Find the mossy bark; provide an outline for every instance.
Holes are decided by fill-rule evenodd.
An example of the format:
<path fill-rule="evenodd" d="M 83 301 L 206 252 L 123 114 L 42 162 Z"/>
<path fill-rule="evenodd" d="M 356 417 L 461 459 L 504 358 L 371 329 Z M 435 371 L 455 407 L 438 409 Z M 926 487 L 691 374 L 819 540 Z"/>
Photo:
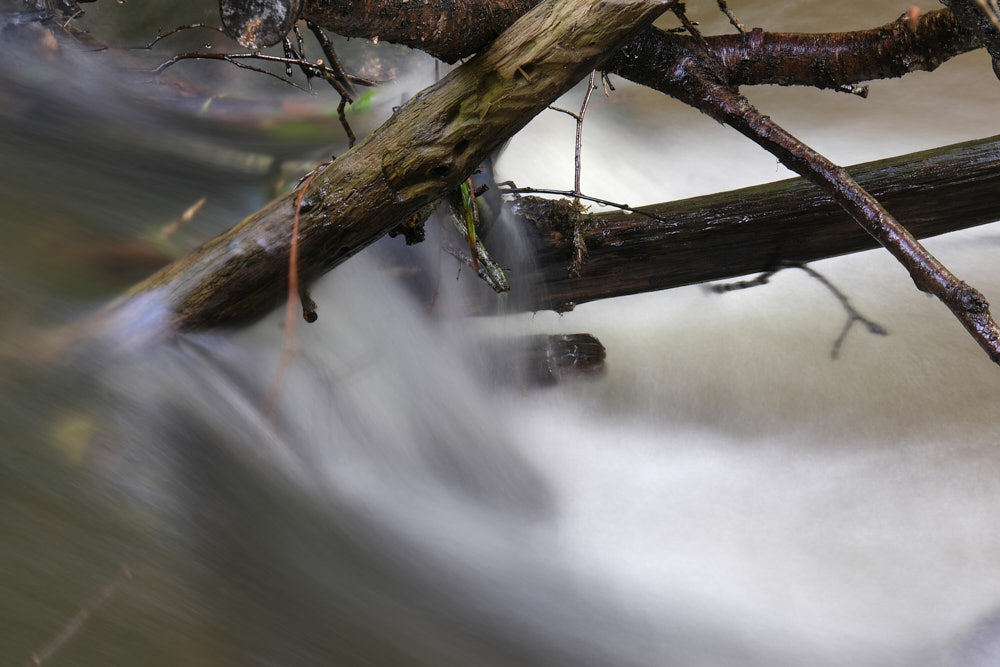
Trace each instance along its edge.
<path fill-rule="evenodd" d="M 405 217 L 457 186 L 495 149 L 595 67 L 626 40 L 657 17 L 667 6 L 660 0 L 546 0 L 527 13 L 486 50 L 410 100 L 364 141 L 320 171 L 305 194 L 301 208 L 299 279 L 307 285 L 389 231 Z M 137 286 L 101 315 L 112 318 L 115 310 L 126 311 L 137 299 L 154 298 L 167 306 L 170 315 L 157 323 L 162 330 L 190 331 L 249 323 L 270 311 L 285 297 L 293 215 L 297 193 L 288 194 Z"/>

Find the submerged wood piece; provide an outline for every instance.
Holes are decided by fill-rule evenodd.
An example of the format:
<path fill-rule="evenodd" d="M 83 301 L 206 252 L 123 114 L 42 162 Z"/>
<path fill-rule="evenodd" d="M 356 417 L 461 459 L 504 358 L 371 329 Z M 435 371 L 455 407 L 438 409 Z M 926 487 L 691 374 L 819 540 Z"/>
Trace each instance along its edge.
<path fill-rule="evenodd" d="M 487 155 L 601 62 L 625 40 L 656 18 L 668 6 L 661 0 L 545 0 L 517 21 L 488 49 L 414 97 L 366 139 L 318 173 L 302 199 L 299 268 L 302 284 L 307 285 L 385 234 L 411 214 L 462 182 Z M 257 320 L 281 302 L 286 292 L 292 221 L 298 191 L 281 198 L 137 286 L 97 317 L 114 318 L 116 310 L 134 321 L 134 304 L 154 300 L 168 309 L 154 324 L 164 333 L 240 325 Z"/>
<path fill-rule="evenodd" d="M 549 386 L 564 382 L 592 379 L 602 376 L 605 372 L 606 349 L 594 335 L 587 333 L 550 335 L 542 334 L 513 338 L 492 346 L 486 346 L 487 353 L 484 360 L 490 362 L 490 367 L 486 369 L 492 381 L 508 384 L 538 387 Z"/>
<path fill-rule="evenodd" d="M 536 5 L 539 0 L 487 0 L 483 1 L 425 0 L 414 2 L 407 0 L 306 0 L 303 12 L 306 18 L 342 36 L 372 39 L 405 45 L 422 50 L 450 64 L 476 53 L 488 44 L 519 17 Z"/>
<path fill-rule="evenodd" d="M 586 214 L 578 219 L 588 253 L 577 278 L 570 275 L 576 251 L 564 232 L 529 221 L 538 250 L 534 269 L 529 269 L 523 281 L 534 288 L 513 295 L 516 306 L 526 310 L 569 310 L 579 303 L 768 271 L 783 262 L 806 262 L 878 247 L 877 241 L 858 226 L 826 193 L 800 177 L 765 185 L 639 208 L 670 221 L 664 222 L 639 215 L 617 212 Z M 917 237 L 925 237 L 1000 220 L 1000 136 L 853 166 L 848 171 Z M 558 212 L 541 212 L 525 200 L 518 208 L 533 218 L 559 219 Z"/>

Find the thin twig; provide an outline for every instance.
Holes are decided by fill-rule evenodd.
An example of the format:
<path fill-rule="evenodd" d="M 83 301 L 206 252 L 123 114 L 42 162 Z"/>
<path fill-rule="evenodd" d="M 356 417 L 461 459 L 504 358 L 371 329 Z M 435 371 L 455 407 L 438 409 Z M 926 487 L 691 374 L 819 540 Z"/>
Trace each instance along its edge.
<path fill-rule="evenodd" d="M 554 106 L 555 105 L 549 105 L 547 108 L 551 110 L 563 113 L 568 115 L 572 117 L 577 120 L 581 119 L 578 114 L 569 110 Z"/>
<path fill-rule="evenodd" d="M 300 57 L 304 60 L 308 59 L 305 52 L 305 43 L 303 38 L 299 29 L 298 22 L 293 24 L 292 31 L 294 33 L 296 40 Z"/>
<path fill-rule="evenodd" d="M 836 287 L 826 278 L 805 264 L 791 264 L 790 267 L 802 270 L 828 288 L 840 302 L 847 314 L 847 320 L 831 351 L 831 359 L 837 359 L 843 342 L 852 326 L 859 321 L 871 334 L 885 336 L 889 334 L 884 327 L 862 315 L 850 302 L 847 296 Z"/>
<path fill-rule="evenodd" d="M 499 294 L 509 291 L 509 285 L 501 267 L 487 254 L 481 253 L 485 250 L 477 240 L 477 254 L 470 256 L 450 242 L 441 243 L 442 251 L 453 256 L 462 263 L 473 269 L 479 278 L 489 286 L 494 292 Z M 435 291 L 435 300 L 437 295 Z"/>
<path fill-rule="evenodd" d="M 670 9 L 678 18 L 681 22 L 684 29 L 692 36 L 700 41 L 704 41 L 704 39 L 697 27 L 697 22 L 690 21 L 686 15 L 686 9 L 684 3 L 676 3 L 671 6 Z"/>
<path fill-rule="evenodd" d="M 75 636 L 94 613 L 103 606 L 124 582 L 132 578 L 131 572 L 125 565 L 121 565 L 117 575 L 99 591 L 95 597 L 82 607 L 77 612 L 54 639 L 39 651 L 32 654 L 26 667 L 38 667 L 50 659 L 68 642 Z"/>
<path fill-rule="evenodd" d="M 733 291 L 739 291 L 769 284 L 770 278 L 782 269 L 779 268 L 767 271 L 760 274 L 753 278 L 722 283 L 717 283 L 705 285 L 705 289 L 711 292 L 720 294 Z"/>
<path fill-rule="evenodd" d="M 264 69 L 243 63 L 238 59 L 247 58 L 254 58 L 264 60 L 272 60 L 278 62 L 297 62 L 290 59 L 253 53 L 243 54 L 209 54 L 201 52 L 194 52 L 183 54 L 178 54 L 163 62 L 152 70 L 155 75 L 183 60 L 221 60 L 230 63 L 237 67 L 269 76 L 300 90 L 307 91 L 293 81 L 287 78 Z"/>
<path fill-rule="evenodd" d="M 510 181 L 497 183 L 506 187 L 499 191 L 503 194 L 548 194 L 586 200 L 601 205 L 613 207 L 618 209 L 643 216 L 660 222 L 669 223 L 670 219 L 638 209 L 625 204 L 618 203 L 584 194 L 577 191 L 573 191 L 525 187 L 518 187 Z"/>
<path fill-rule="evenodd" d="M 169 241 L 172 236 L 192 219 L 207 201 L 207 197 L 202 197 L 190 206 L 177 218 L 161 228 L 156 235 L 157 240 L 164 242 Z"/>
<path fill-rule="evenodd" d="M 288 307 L 286 311 L 286 334 L 294 334 L 294 310 L 294 300 L 302 294 L 299 288 L 299 278 L 298 265 L 300 217 L 303 200 L 306 193 L 313 180 L 319 172 L 319 169 L 315 169 L 302 186 L 295 202 L 295 213 L 293 218 L 292 235 L 290 246 L 288 282 Z M 315 304 L 310 300 L 311 306 L 304 304 L 303 311 L 315 311 Z M 292 323 L 291 329 L 287 326 Z"/>
<path fill-rule="evenodd" d="M 333 70 L 328 67 L 297 58 L 291 58 L 269 55 L 256 52 L 234 53 L 221 53 L 191 52 L 190 53 L 178 54 L 164 61 L 152 70 L 153 73 L 159 73 L 181 61 L 190 59 L 223 60 L 231 63 L 239 67 L 250 69 L 268 74 L 293 85 L 294 83 L 284 78 L 262 69 L 249 66 L 238 61 L 245 59 L 251 59 L 285 64 L 289 63 L 310 69 L 317 76 L 333 75 Z M 352 84 L 370 87 L 378 86 L 379 82 L 369 79 L 352 75 L 346 76 Z"/>
<path fill-rule="evenodd" d="M 838 360 L 840 351 L 848 333 L 855 323 L 862 323 L 871 334 L 884 336 L 888 334 L 887 330 L 877 323 L 861 314 L 851 303 L 848 297 L 824 276 L 804 263 L 789 262 L 781 264 L 778 268 L 763 273 L 751 279 L 726 283 L 720 283 L 707 286 L 710 291 L 717 293 L 741 290 L 768 284 L 771 277 L 783 269 L 797 268 L 805 272 L 826 287 L 839 300 L 847 315 L 847 321 L 835 341 L 831 349 L 831 359 Z"/>
<path fill-rule="evenodd" d="M 285 314 L 285 326 L 281 358 L 270 387 L 265 403 L 265 412 L 271 413 L 286 372 L 297 351 L 295 347 L 295 335 L 297 320 L 295 302 L 299 300 L 302 307 L 302 316 L 308 323 L 317 320 L 316 305 L 309 296 L 308 292 L 300 288 L 298 259 L 299 247 L 300 214 L 305 195 L 314 178 L 320 173 L 321 169 L 318 165 L 307 177 L 294 201 L 294 213 L 292 225 L 292 234 L 289 247 L 288 287 Z"/>
<path fill-rule="evenodd" d="M 317 308 L 315 301 L 312 298 L 306 286 L 301 285 L 299 289 L 299 298 L 302 308 L 302 315 L 304 320 L 308 323 L 313 323 L 318 319 Z"/>
<path fill-rule="evenodd" d="M 692 79 L 675 95 L 714 118 L 730 125 L 777 157 L 784 165 L 819 186 L 906 268 L 918 289 L 935 295 L 947 306 L 994 362 L 1000 364 L 1000 329 L 990 314 L 988 303 L 981 293 L 959 279 L 918 242 L 876 199 L 859 185 L 844 168 L 838 166 L 790 134 L 769 117 L 761 113 L 742 95 L 728 86 L 701 75 L 695 84 Z"/>
<path fill-rule="evenodd" d="M 329 38 L 321 28 L 311 21 L 306 20 L 306 25 L 312 32 L 319 43 L 327 60 L 328 65 L 333 72 L 333 76 L 343 87 L 346 91 L 346 96 L 349 102 L 353 102 L 356 94 L 336 54 L 332 44 Z"/>
<path fill-rule="evenodd" d="M 576 117 L 575 151 L 574 192 L 581 192 L 581 166 L 582 136 L 584 119 L 588 108 L 592 94 L 595 89 L 596 70 L 590 73 L 587 85 L 587 90 L 584 97 L 579 114 Z"/>
<path fill-rule="evenodd" d="M 615 91 L 614 87 L 610 80 L 610 77 L 608 73 L 602 70 L 600 73 L 601 79 L 602 84 L 605 97 L 610 97 L 610 93 Z"/>
<path fill-rule="evenodd" d="M 351 103 L 354 100 L 348 90 L 340 80 L 336 76 L 332 69 L 326 66 L 322 59 L 318 59 L 315 64 L 316 70 L 322 78 L 328 82 L 342 98 Z"/>
<path fill-rule="evenodd" d="M 308 63 L 309 59 L 306 54 L 305 43 L 299 28 L 298 22 L 295 22 L 292 27 L 292 32 L 295 36 L 297 49 L 291 48 L 293 55 L 303 61 L 303 63 Z M 301 63 L 300 68 L 306 79 L 307 89 L 313 93 L 312 83 L 312 79 L 315 75 L 315 71 Z"/>
<path fill-rule="evenodd" d="M 338 118 L 347 136 L 349 148 L 353 148 L 356 141 L 356 137 L 346 117 L 346 111 L 347 97 L 341 96 L 340 101 L 337 108 Z"/>
<path fill-rule="evenodd" d="M 199 23 L 180 25 L 163 33 L 158 33 L 152 41 L 143 46 L 131 47 L 134 50 L 151 50 L 154 45 L 166 38 L 183 31 L 195 29 L 205 29 L 227 35 L 223 27 L 209 24 Z"/>
<path fill-rule="evenodd" d="M 726 0 L 716 0 L 719 8 L 727 17 L 732 25 L 741 33 L 745 33 L 747 28 L 738 20 L 732 11 L 728 6 Z"/>

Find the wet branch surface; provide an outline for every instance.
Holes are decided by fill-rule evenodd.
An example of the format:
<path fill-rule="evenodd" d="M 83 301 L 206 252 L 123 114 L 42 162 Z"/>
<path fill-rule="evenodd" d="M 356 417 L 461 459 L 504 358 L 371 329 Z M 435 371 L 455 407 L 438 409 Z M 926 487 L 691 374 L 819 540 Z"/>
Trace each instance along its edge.
<path fill-rule="evenodd" d="M 512 207 L 530 229 L 536 251 L 534 268 L 530 268 L 525 281 L 533 288 L 510 296 L 519 309 L 565 311 L 586 302 L 769 271 L 785 263 L 802 263 L 878 247 L 878 242 L 861 228 L 827 193 L 801 177 L 769 184 L 638 208 L 639 213 L 611 212 L 576 215 L 570 209 L 569 202 L 522 197 Z M 1000 220 L 1000 136 L 853 166 L 848 171 L 858 183 L 879 200 L 916 236 L 927 237 Z M 576 252 L 566 226 L 578 223 L 588 254 L 577 278 L 571 275 Z"/>
<path fill-rule="evenodd" d="M 993 34 L 948 9 L 921 15 L 913 12 L 877 29 L 819 35 L 775 34 L 756 29 L 733 35 L 702 37 L 677 3 L 606 2 L 507 0 L 343 3 L 339 0 L 306 0 L 303 18 L 341 34 L 404 43 L 452 62 L 480 51 L 524 12 L 535 7 L 485 51 L 415 98 L 363 143 L 322 171 L 302 201 L 301 278 L 306 285 L 396 226 L 401 220 L 456 186 L 490 152 L 591 69 L 606 61 L 601 68 L 664 92 L 739 130 L 820 188 L 906 267 L 918 287 L 939 297 L 999 364 L 1000 331 L 990 317 L 986 300 L 932 257 L 877 199 L 858 184 L 849 174 L 791 136 L 739 94 L 738 86 L 764 83 L 841 89 L 861 81 L 933 69 L 950 58 L 988 43 Z M 154 291 L 170 305 L 170 321 L 161 325 L 170 330 L 196 330 L 251 322 L 276 306 L 284 292 L 293 194 L 279 200 L 130 292 L 116 307 L 120 312 L 140 296 Z M 731 263 L 717 278 L 772 268 L 777 261 L 801 261 L 848 252 L 837 238 L 829 238 L 827 248 L 796 249 L 789 257 L 772 249 L 766 266 L 759 260 Z M 546 303 L 560 310 L 592 297 L 579 284 L 565 290 L 550 286 Z M 650 20 L 669 6 L 687 28 L 687 35 L 650 28 Z M 660 276 L 648 280 L 649 289 L 697 281 Z M 938 217 L 953 227 L 979 223 L 945 213 Z M 598 265 L 591 256 L 581 272 L 590 274 Z M 599 30 L 594 16 L 601 15 L 609 30 Z M 733 248 L 732 256 L 752 255 Z M 726 242 L 737 243 L 738 232 Z"/>
<path fill-rule="evenodd" d="M 913 71 L 932 71 L 955 55 L 978 47 L 981 41 L 970 32 L 962 29 L 952 12 L 944 9 L 921 15 L 915 23 L 904 16 L 893 22 L 873 29 L 840 33 L 816 34 L 772 33 L 757 28 L 747 33 L 704 37 L 706 44 L 721 66 L 722 80 L 731 85 L 775 84 L 780 85 L 808 85 L 821 88 L 836 88 L 875 79 L 898 77 Z M 692 37 L 673 35 L 658 35 L 659 31 L 650 31 L 636 40 L 653 39 L 675 43 L 688 52 L 695 41 Z"/>
<path fill-rule="evenodd" d="M 539 5 L 516 23 L 488 49 L 414 97 L 365 140 L 318 173 L 302 199 L 298 266 L 301 283 L 307 285 L 385 234 L 407 216 L 459 185 L 490 153 L 600 63 L 636 31 L 649 25 L 668 5 L 658 0 L 550 0 Z M 145 317 L 151 299 L 165 303 L 169 312 L 152 323 L 160 332 L 201 330 L 250 323 L 279 305 L 286 292 L 292 223 L 299 193 L 293 191 L 135 287 L 97 317 L 112 322 Z"/>
<path fill-rule="evenodd" d="M 743 34 L 704 37 L 727 74 L 726 79 L 734 85 L 775 84 L 832 87 L 867 80 L 899 76 L 915 70 L 931 70 L 953 56 L 980 46 L 980 36 L 962 29 L 951 10 L 946 9 L 922 14 L 914 23 L 903 17 L 880 28 L 838 33 L 812 34 L 771 33 L 756 29 Z M 360 2 L 353 0 L 306 0 L 304 17 L 341 35 L 403 44 L 451 62 L 470 56 L 486 46 L 520 15 L 535 5 L 537 0 L 427 0 L 417 3 L 406 0 L 380 0 Z M 633 38 L 639 44 L 658 43 L 661 53 L 684 53 L 693 37 L 650 29 Z M 660 66 L 669 67 L 676 59 L 663 59 Z M 606 70 L 616 72 L 615 63 L 608 63 Z"/>
<path fill-rule="evenodd" d="M 794 137 L 768 116 L 756 109 L 727 78 L 727 73 L 707 42 L 696 35 L 684 45 L 684 55 L 675 58 L 684 66 L 670 70 L 662 68 L 653 71 L 639 67 L 640 62 L 652 60 L 657 63 L 662 45 L 629 43 L 613 62 L 643 78 L 642 83 L 675 97 L 720 122 L 729 125 L 776 157 L 783 165 L 820 187 L 906 268 L 918 289 L 936 296 L 945 304 L 995 363 L 1000 364 L 1000 329 L 990 314 L 988 302 L 978 291 L 958 278 L 924 248 L 885 208 L 879 201 L 856 182 L 849 173 Z"/>

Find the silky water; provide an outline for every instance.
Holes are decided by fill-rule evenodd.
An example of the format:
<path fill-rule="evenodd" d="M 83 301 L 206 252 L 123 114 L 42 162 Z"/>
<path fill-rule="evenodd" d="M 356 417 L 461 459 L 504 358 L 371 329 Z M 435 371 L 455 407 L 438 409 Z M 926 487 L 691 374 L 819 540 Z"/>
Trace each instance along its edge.
<path fill-rule="evenodd" d="M 312 289 L 320 320 L 295 328 L 293 359 L 279 376 L 286 335 L 279 312 L 241 331 L 182 335 L 155 345 L 136 342 L 164 313 L 153 296 L 106 332 L 103 347 L 68 365 L 37 344 L 49 332 L 85 317 L 133 281 L 135 255 L 112 276 L 94 265 L 206 197 L 205 205 L 176 241 L 183 252 L 266 203 L 275 160 L 323 158 L 247 129 L 228 135 L 194 111 L 153 102 L 155 84 L 103 68 L 100 54 L 84 54 L 79 70 L 7 48 L 0 100 L 2 153 L 3 445 L 0 494 L 0 662 L 17 665 L 606 665 L 610 666 L 987 665 L 1000 660 L 1000 432 L 998 371 L 941 304 L 921 294 L 884 250 L 812 264 L 889 335 L 851 330 L 834 361 L 831 348 L 845 321 L 844 309 L 826 288 L 800 271 L 780 272 L 767 286 L 719 295 L 696 286 L 582 305 L 568 313 L 468 315 L 471 270 L 438 249 L 446 232 L 431 223 L 427 242 L 407 249 L 400 238 L 384 239 L 332 272 Z M 772 156 L 689 108 L 614 78 L 615 93 L 595 95 L 584 129 L 583 191 L 636 206 L 788 177 Z M 868 100 L 830 91 L 750 89 L 752 102 L 816 149 L 844 165 L 996 134 L 1000 86 L 984 53 L 959 56 L 936 72 L 872 84 Z M 608 350 L 604 375 L 541 388 L 508 371 L 503 342 L 538 333 L 593 333 Z M 495 161 L 496 177 L 525 186 L 567 188 L 572 184 L 574 122 L 549 110 L 507 145 Z M 734 9 L 746 23 L 778 30 L 850 29 L 886 23 L 908 8 L 894 3 L 765 2 Z M 928 240 L 929 250 L 995 303 L 1000 297 L 995 225 Z M 435 76 L 432 62 L 418 59 L 409 78 L 379 98 L 383 114 Z M 707 28 L 728 30 L 708 2 L 690 5 Z M 578 87 L 557 104 L 577 108 L 584 92 Z"/>

